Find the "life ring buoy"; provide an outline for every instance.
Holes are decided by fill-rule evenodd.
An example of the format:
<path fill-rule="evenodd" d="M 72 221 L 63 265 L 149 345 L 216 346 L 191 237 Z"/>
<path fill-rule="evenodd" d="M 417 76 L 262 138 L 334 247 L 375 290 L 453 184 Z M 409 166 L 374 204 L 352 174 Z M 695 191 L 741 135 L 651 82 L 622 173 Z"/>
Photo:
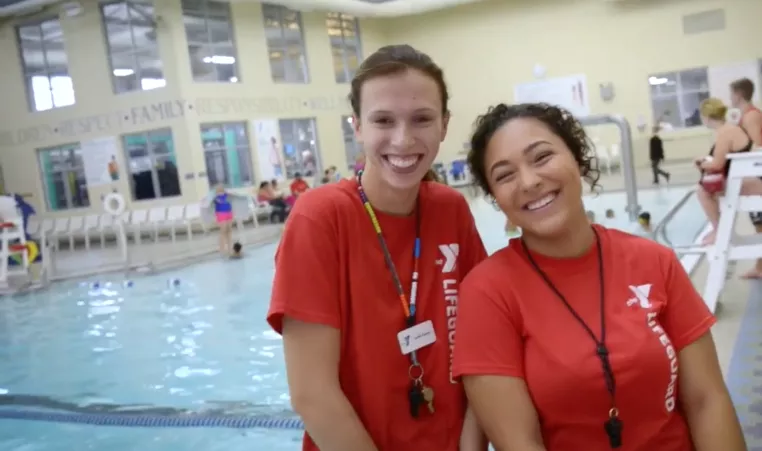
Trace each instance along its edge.
<path fill-rule="evenodd" d="M 39 249 L 37 245 L 34 241 L 27 241 L 25 246 L 23 245 L 27 254 L 28 261 L 30 264 L 35 262 L 39 254 Z M 15 263 L 20 265 L 23 260 L 23 256 L 18 254 L 17 254 L 10 257 Z M 14 250 L 12 245 L 10 250 Z"/>
<path fill-rule="evenodd" d="M 118 193 L 110 193 L 105 196 L 103 201 L 103 205 L 105 212 L 113 216 L 120 216 L 125 210 L 126 206 L 124 197 Z"/>

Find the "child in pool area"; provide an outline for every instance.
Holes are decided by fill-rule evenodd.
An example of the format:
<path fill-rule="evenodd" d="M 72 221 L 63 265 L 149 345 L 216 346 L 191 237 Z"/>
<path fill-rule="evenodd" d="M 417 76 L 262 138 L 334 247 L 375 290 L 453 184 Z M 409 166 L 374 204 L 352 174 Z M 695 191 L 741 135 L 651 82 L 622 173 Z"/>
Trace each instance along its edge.
<path fill-rule="evenodd" d="M 638 221 L 640 228 L 638 235 L 645 237 L 650 237 L 652 233 L 651 220 L 651 216 L 649 212 L 643 211 L 638 217 Z"/>
<path fill-rule="evenodd" d="M 238 259 L 242 258 L 243 257 L 242 250 L 242 246 L 240 242 L 237 242 L 233 244 L 231 258 Z"/>
<path fill-rule="evenodd" d="M 212 201 L 214 206 L 215 216 L 219 229 L 219 251 L 224 255 L 230 255 L 231 251 L 232 232 L 233 212 L 230 194 L 226 192 L 224 186 L 220 184 L 215 188 L 215 195 Z"/>

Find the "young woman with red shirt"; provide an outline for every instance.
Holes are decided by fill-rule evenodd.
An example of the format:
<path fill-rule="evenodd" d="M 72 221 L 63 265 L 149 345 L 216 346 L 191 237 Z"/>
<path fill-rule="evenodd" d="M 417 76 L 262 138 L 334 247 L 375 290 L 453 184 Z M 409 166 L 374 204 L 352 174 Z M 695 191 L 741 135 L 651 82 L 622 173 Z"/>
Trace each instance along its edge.
<path fill-rule="evenodd" d="M 282 335 L 292 406 L 305 422 L 304 451 L 458 451 L 487 450 L 473 415 L 467 415 L 465 393 L 450 371 L 460 281 L 486 254 L 464 196 L 445 185 L 430 181 L 428 172 L 445 137 L 449 117 L 448 94 L 441 70 L 428 56 L 408 46 L 383 47 L 363 62 L 351 84 L 350 102 L 353 110 L 355 131 L 368 160 L 357 177 L 304 192 L 290 214 L 276 256 L 275 278 L 268 322 Z"/>
<path fill-rule="evenodd" d="M 716 451 L 745 451 L 742 432 L 720 370 L 710 329 L 715 322 L 673 251 L 655 242 L 588 222 L 582 200 L 582 178 L 595 187 L 598 178 L 597 165 L 583 127 L 568 112 L 546 104 L 497 105 L 478 119 L 468 158 L 476 181 L 523 234 L 472 270 L 462 284 L 453 374 L 461 376 L 472 408 L 496 450 L 547 451 Z"/>

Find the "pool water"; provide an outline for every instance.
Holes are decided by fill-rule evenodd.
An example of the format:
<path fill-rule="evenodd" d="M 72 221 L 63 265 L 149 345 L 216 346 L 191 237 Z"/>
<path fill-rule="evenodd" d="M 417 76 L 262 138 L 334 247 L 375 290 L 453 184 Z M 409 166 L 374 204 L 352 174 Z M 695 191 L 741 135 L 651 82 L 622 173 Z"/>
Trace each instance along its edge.
<path fill-rule="evenodd" d="M 91 409 L 143 412 L 158 408 L 178 414 L 182 411 L 291 417 L 280 337 L 270 331 L 265 321 L 272 280 L 275 244 L 251 250 L 242 261 L 211 260 L 176 270 L 127 280 L 120 275 L 57 283 L 48 290 L 0 299 L 0 413 L 5 409 L 55 409 L 73 412 Z M 300 431 L 279 429 L 171 428 L 121 427 L 0 419 L 0 451 L 70 451 L 76 449 L 124 451 L 194 450 L 271 451 L 300 449 Z M 504 216 L 481 198 L 471 203 L 478 227 L 490 253 L 504 246 L 507 241 Z M 613 208 L 617 217 L 606 225 L 633 232 L 638 225 L 631 223 L 624 212 L 625 198 L 623 191 L 586 198 L 585 203 L 602 220 L 606 209 Z M 640 192 L 640 202 L 656 224 L 688 192 L 686 188 L 673 188 Z M 697 229 L 705 222 L 700 210 L 691 202 L 674 219 L 673 235 L 681 227 Z"/>

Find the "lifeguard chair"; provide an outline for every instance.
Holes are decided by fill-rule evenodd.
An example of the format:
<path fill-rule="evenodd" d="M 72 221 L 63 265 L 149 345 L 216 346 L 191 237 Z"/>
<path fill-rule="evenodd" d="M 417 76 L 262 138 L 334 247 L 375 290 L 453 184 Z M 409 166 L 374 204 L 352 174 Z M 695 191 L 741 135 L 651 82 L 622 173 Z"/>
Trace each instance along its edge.
<path fill-rule="evenodd" d="M 10 196 L 0 196 L 0 293 L 11 291 L 9 279 L 18 276 L 25 283 L 29 283 L 29 275 L 30 261 L 23 218 L 18 210 L 15 198 Z M 20 256 L 18 265 L 10 266 L 9 259 Z"/>
<path fill-rule="evenodd" d="M 741 195 L 742 182 L 745 177 L 762 177 L 762 147 L 747 153 L 729 153 L 727 157 L 731 163 L 729 173 L 726 179 L 725 193 L 719 204 L 720 208 L 720 218 L 716 234 L 715 244 L 708 246 L 693 246 L 677 248 L 678 252 L 684 253 L 707 254 L 709 270 L 703 295 L 704 301 L 711 311 L 715 312 L 727 275 L 729 262 L 734 261 L 756 259 L 762 257 L 762 235 L 758 234 L 751 236 L 734 236 L 735 221 L 739 212 L 751 212 L 762 211 L 762 196 L 754 195 Z"/>

